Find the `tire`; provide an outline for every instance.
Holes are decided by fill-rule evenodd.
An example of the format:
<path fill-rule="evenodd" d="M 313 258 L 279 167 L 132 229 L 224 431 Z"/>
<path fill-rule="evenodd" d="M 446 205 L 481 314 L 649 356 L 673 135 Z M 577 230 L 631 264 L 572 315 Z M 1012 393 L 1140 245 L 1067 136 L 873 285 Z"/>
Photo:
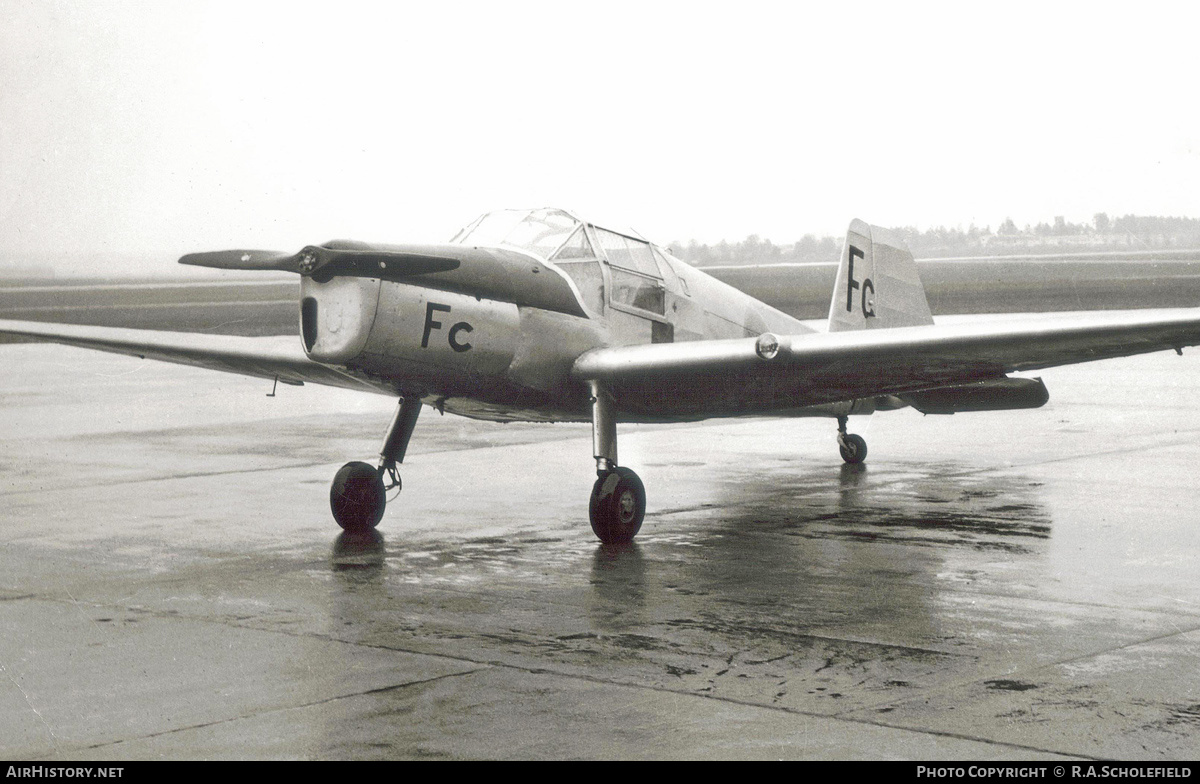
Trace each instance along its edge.
<path fill-rule="evenodd" d="M 618 467 L 597 479 L 592 491 L 589 509 L 591 527 L 596 536 L 605 544 L 624 544 L 632 541 L 640 529 L 644 519 L 646 499 L 644 486 L 637 474 L 625 467 Z"/>
<path fill-rule="evenodd" d="M 857 464 L 861 463 L 866 459 L 867 453 L 867 445 L 864 439 L 860 436 L 856 434 L 849 434 L 844 437 L 844 443 L 839 443 L 839 450 L 844 461 L 849 464 Z"/>
<path fill-rule="evenodd" d="M 343 466 L 336 475 L 330 490 L 330 506 L 336 522 L 346 531 L 362 531 L 374 529 L 382 518 L 386 503 L 386 494 L 377 468 L 363 462 L 350 462 Z"/>

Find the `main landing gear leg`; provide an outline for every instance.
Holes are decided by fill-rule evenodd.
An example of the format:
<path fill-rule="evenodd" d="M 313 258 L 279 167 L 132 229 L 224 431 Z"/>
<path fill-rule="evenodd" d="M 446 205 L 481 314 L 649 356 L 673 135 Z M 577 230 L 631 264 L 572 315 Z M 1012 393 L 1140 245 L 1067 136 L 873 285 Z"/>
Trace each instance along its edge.
<path fill-rule="evenodd" d="M 420 397 L 400 398 L 399 406 L 386 435 L 376 468 L 365 462 L 350 462 L 343 466 L 336 475 L 330 490 L 330 503 L 334 518 L 343 529 L 363 531 L 375 528 L 383 516 L 387 490 L 402 488 L 398 465 L 402 462 L 421 409 Z M 385 485 L 384 478 L 386 473 L 388 480 Z"/>
<path fill-rule="evenodd" d="M 838 416 L 838 431 L 837 440 L 842 458 L 847 464 L 857 464 L 865 461 L 867 454 L 867 444 L 861 436 L 847 433 L 847 424 L 848 418 L 844 416 Z"/>
<path fill-rule="evenodd" d="M 593 486 L 589 508 L 589 513 L 592 530 L 604 544 L 622 544 L 630 542 L 640 529 L 644 518 L 646 500 L 644 487 L 639 477 L 631 470 L 617 465 L 616 419 L 612 398 L 598 383 L 592 382 L 591 390 L 594 456 L 596 460 L 598 478 Z"/>

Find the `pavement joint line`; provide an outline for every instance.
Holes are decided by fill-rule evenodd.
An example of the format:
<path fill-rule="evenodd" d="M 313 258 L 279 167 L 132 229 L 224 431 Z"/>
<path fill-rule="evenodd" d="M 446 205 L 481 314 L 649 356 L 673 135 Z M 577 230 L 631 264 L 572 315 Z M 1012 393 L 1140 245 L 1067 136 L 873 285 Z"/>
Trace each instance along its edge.
<path fill-rule="evenodd" d="M 59 737 L 55 732 L 53 728 L 33 703 L 29 695 L 3 663 L 0 663 L 0 672 L 3 672 L 11 683 L 20 691 L 28 707 L 38 718 L 45 727 L 50 736 L 57 739 Z"/>
<path fill-rule="evenodd" d="M 278 466 L 255 467 L 233 470 L 185 473 L 178 474 L 146 477 L 137 477 L 126 479 L 88 484 L 76 483 L 71 485 L 70 490 L 76 490 L 113 487 L 125 485 L 132 485 L 164 481 L 181 480 L 264 472 L 312 468 L 328 465 L 325 461 L 317 463 L 303 463 Z M 13 490 L 0 492 L 0 497 L 15 496 L 44 492 L 43 488 L 29 488 L 31 489 Z"/>
<path fill-rule="evenodd" d="M 1110 646 L 1093 651 L 1038 665 L 1026 670 L 1009 670 L 996 674 L 1027 677 L 1032 674 L 1132 647 L 1187 634 L 1200 630 L 1200 626 L 1190 629 L 1178 630 L 1148 637 L 1125 643 Z M 892 702 L 883 701 L 872 707 L 876 708 L 883 706 L 902 706 L 918 700 L 945 694 L 959 688 L 992 679 L 995 675 L 967 679 L 930 689 L 927 693 Z M 852 712 L 864 710 L 869 708 L 854 708 Z M 903 726 L 890 724 L 880 722 L 884 726 Z M 847 715 L 842 718 L 852 718 Z"/>
<path fill-rule="evenodd" d="M 63 312 L 90 312 L 120 310 L 158 309 L 205 307 L 233 307 L 281 305 L 295 306 L 294 299 L 268 299 L 266 300 L 238 300 L 233 302 L 218 300 L 208 301 L 122 304 L 118 303 L 108 303 L 81 305 L 65 305 L 57 304 L 10 306 L 0 308 L 0 317 L 4 317 L 41 312 L 47 312 L 53 314 Z"/>
<path fill-rule="evenodd" d="M 522 666 L 496 660 L 484 660 L 441 653 L 433 653 L 396 646 L 344 640 L 329 634 L 292 631 L 285 629 L 268 629 L 236 622 L 166 613 L 155 610 L 93 602 L 94 607 L 119 607 L 126 610 L 136 609 L 162 619 L 173 619 L 212 624 L 295 638 L 317 639 L 339 644 L 457 662 L 479 667 L 464 673 L 449 674 L 428 679 L 373 689 L 357 693 L 332 697 L 312 703 L 320 704 L 361 695 L 388 691 L 455 676 L 473 674 L 489 668 L 509 670 L 534 675 L 544 674 L 604 686 L 713 700 L 730 704 L 837 722 L 847 722 L 925 735 L 950 738 L 1021 750 L 1098 760 L 1102 758 L 942 730 L 909 727 L 854 716 L 803 710 L 753 701 L 673 689 L 663 686 L 626 683 L 578 673 L 564 672 L 546 667 Z M 220 724 L 246 717 L 233 717 L 186 727 L 168 730 L 137 738 L 112 741 L 82 748 L 95 748 Z M 308 706 L 305 705 L 272 708 L 249 715 L 254 716 Z M 959 687 L 981 679 L 976 678 L 954 685 Z M 62 604 L 63 599 L 47 599 Z M 890 704 L 884 701 L 870 707 Z M 911 700 L 903 700 L 895 704 L 905 704 Z M 940 693 L 944 689 L 935 689 L 933 693 Z M 870 709 L 862 706 L 855 711 Z"/>
<path fill-rule="evenodd" d="M 305 468 L 316 468 L 335 464 L 335 462 L 322 461 L 291 464 L 276 466 L 251 467 L 240 469 L 135 477 L 87 484 L 75 483 L 70 486 L 70 490 L 102 488 L 158 482 L 267 472 L 293 470 Z M 413 456 L 479 451 L 483 449 L 504 449 L 516 446 L 530 446 L 569 440 L 584 440 L 577 436 L 569 438 L 482 447 L 472 446 L 443 450 L 413 450 Z M 18 496 L 44 492 L 44 488 L 30 488 L 16 490 L 0 491 L 0 497 Z M 165 432 L 175 432 L 172 428 Z M 236 426 L 230 426 L 231 432 Z"/>
<path fill-rule="evenodd" d="M 223 724 L 261 717 L 272 714 L 304 709 L 334 702 L 368 695 L 400 690 L 414 686 L 419 686 L 447 679 L 470 675 L 485 671 L 487 666 L 465 672 L 449 673 L 361 691 L 347 694 L 337 695 L 296 705 L 285 705 L 265 708 L 236 716 L 169 729 L 133 737 L 74 747 L 71 751 L 85 751 L 109 747 L 156 738 L 189 731 L 219 726 Z M 42 755 L 34 755 L 25 759 L 35 759 Z"/>
<path fill-rule="evenodd" d="M 1032 466 L 1048 465 L 1089 458 L 1142 452 L 1157 449 L 1190 445 L 1195 443 L 1195 435 L 1200 434 L 1200 430 L 1185 431 L 1192 438 L 1173 438 L 1160 441 L 1154 443 L 1069 455 L 1028 462 L 1014 462 L 1006 468 L 1020 468 Z"/>
<path fill-rule="evenodd" d="M 948 478 L 965 477 L 995 471 L 1001 471 L 1066 462 L 1094 457 L 1144 451 L 1166 447 L 1183 446 L 1194 442 L 1194 438 L 1174 438 L 1164 442 L 1056 457 L 1027 462 L 1016 462 L 1005 465 L 981 466 L 948 472 L 941 476 Z M 197 472 L 135 478 L 88 484 L 72 484 L 71 489 L 87 489 L 166 481 L 321 467 L 332 463 L 324 462 L 304 463 L 207 472 Z M 413 453 L 415 457 L 425 454 L 440 454 L 488 449 L 506 449 L 530 444 L 520 443 L 482 446 L 473 446 L 444 450 L 418 451 Z M 653 515 L 671 515 L 717 507 L 702 504 L 654 511 Z M 0 498 L 43 492 L 40 488 L 0 491 Z M 531 442 L 536 444 L 553 443 L 585 439 L 577 434 L 562 438 Z M 912 480 L 903 476 L 880 481 L 879 487 Z M 667 425 L 651 425 L 640 428 L 639 433 L 647 433 L 671 427 Z M 696 430 L 704 427 L 704 423 L 694 426 L 677 428 L 681 430 Z M 1200 434 L 1200 429 L 1182 431 L 1190 436 Z M 891 465 L 910 467 L 907 462 L 897 461 Z M 824 487 L 814 487 L 812 492 L 821 492 Z M 1180 434 L 1176 429 L 1171 435 Z"/>

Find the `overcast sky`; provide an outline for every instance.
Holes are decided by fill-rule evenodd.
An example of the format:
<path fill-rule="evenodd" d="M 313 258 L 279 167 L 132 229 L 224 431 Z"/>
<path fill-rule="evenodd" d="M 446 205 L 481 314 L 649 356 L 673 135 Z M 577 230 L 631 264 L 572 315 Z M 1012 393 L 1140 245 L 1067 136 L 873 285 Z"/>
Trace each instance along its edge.
<path fill-rule="evenodd" d="M 840 234 L 853 216 L 886 226 L 970 225 L 1090 219 L 1095 212 L 1200 216 L 1200 56 L 1194 39 L 1200 14 L 1188 3 L 1049 3 L 553 2 L 179 2 L 0 0 L 0 252 L 162 254 L 168 265 L 179 252 L 230 247 L 293 249 L 337 236 L 380 241 L 441 240 L 481 212 L 500 207 L 564 206 L 600 220 L 632 226 L 655 241 L 741 239 L 752 233 L 783 243 L 809 233 Z"/>

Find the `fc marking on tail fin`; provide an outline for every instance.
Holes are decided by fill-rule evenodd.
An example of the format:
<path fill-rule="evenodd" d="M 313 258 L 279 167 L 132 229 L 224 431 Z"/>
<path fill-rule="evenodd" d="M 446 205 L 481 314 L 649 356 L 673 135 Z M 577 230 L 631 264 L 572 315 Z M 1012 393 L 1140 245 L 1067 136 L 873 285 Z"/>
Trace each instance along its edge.
<path fill-rule="evenodd" d="M 830 304 L 828 331 L 837 331 L 917 326 L 934 324 L 915 262 L 901 235 L 883 228 L 872 226 L 860 220 L 854 220 L 849 227 Z"/>
<path fill-rule="evenodd" d="M 862 295 L 861 299 L 864 318 L 874 317 L 873 298 L 875 290 L 871 278 L 865 278 L 861 286 L 854 278 L 853 271 L 855 258 L 865 259 L 864 251 L 850 244 L 849 249 L 849 265 L 847 278 L 848 282 L 847 289 L 847 301 L 846 308 L 847 312 L 853 312 L 854 289 L 861 289 Z M 870 291 L 872 299 L 868 300 L 867 291 Z"/>

